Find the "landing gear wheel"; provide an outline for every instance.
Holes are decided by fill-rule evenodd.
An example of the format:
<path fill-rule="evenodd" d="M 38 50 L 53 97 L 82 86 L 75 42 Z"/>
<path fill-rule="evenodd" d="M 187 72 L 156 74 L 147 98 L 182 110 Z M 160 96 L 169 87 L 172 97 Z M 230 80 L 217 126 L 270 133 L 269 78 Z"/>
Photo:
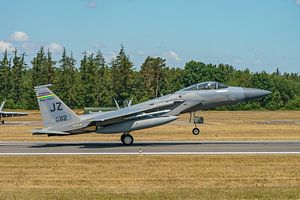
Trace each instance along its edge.
<path fill-rule="evenodd" d="M 122 134 L 120 139 L 122 142 L 123 143 L 124 138 L 125 134 L 126 133 Z"/>
<path fill-rule="evenodd" d="M 121 136 L 121 140 L 124 145 L 132 145 L 134 141 L 133 137 L 129 134 L 122 134 Z"/>
<path fill-rule="evenodd" d="M 199 135 L 200 131 L 200 129 L 198 128 L 193 128 L 192 133 L 195 135 Z"/>
<path fill-rule="evenodd" d="M 2 120 L 1 123 L 4 124 L 4 120 Z"/>

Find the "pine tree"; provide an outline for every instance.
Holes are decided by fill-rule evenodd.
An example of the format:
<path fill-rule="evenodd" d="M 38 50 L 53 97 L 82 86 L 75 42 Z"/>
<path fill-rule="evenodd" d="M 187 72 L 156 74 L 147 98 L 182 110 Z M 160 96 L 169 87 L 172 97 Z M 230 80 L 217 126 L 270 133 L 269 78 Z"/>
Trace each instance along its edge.
<path fill-rule="evenodd" d="M 17 51 L 15 48 L 13 60 L 13 64 L 11 69 L 12 73 L 11 78 L 11 83 L 12 87 L 11 98 L 13 101 L 16 107 L 21 108 L 21 107 L 20 103 L 23 91 L 22 89 L 23 82 L 22 84 L 23 77 L 23 73 L 25 69 L 25 65 L 24 58 L 25 54 L 23 54 L 20 56 L 18 56 Z"/>
<path fill-rule="evenodd" d="M 49 83 L 55 83 L 55 73 L 56 69 L 55 66 L 56 62 L 54 61 L 53 61 L 51 52 L 48 49 L 47 55 L 45 57 L 44 64 L 42 68 L 43 79 L 43 83 L 44 82 L 48 84 Z"/>
<path fill-rule="evenodd" d="M 46 84 L 53 83 L 55 75 L 55 64 L 56 62 L 52 60 L 52 56 L 50 51 L 48 50 L 47 54 L 45 54 L 44 49 L 45 48 L 41 47 L 36 56 L 33 60 L 32 63 L 32 81 L 34 86 L 42 85 Z"/>
<path fill-rule="evenodd" d="M 184 70 L 180 68 L 173 68 L 167 67 L 163 69 L 164 79 L 164 83 L 161 88 L 161 92 L 163 95 L 172 93 L 184 87 L 183 78 L 183 76 Z"/>
<path fill-rule="evenodd" d="M 160 92 L 164 84 L 165 80 L 164 73 L 163 74 L 165 67 L 166 69 L 165 59 L 158 57 L 157 58 L 151 57 L 148 56 L 143 64 L 142 64 L 141 68 L 141 72 L 142 76 L 143 76 L 145 89 L 149 98 L 152 98 L 159 97 L 161 93 Z"/>
<path fill-rule="evenodd" d="M 84 57 L 81 62 L 80 73 L 80 81 L 82 86 L 81 89 L 81 93 L 80 93 L 83 99 L 83 105 L 86 106 L 99 106 L 98 99 L 97 101 L 98 91 L 98 86 L 100 83 L 99 81 L 100 79 L 98 75 L 99 68 L 98 67 L 94 57 L 93 53 L 87 56 L 85 53 Z"/>
<path fill-rule="evenodd" d="M 57 92 L 58 94 L 65 103 L 71 107 L 78 107 L 80 103 L 79 103 L 77 95 L 78 91 L 77 88 L 79 84 L 78 78 L 78 74 L 77 70 L 75 66 L 76 62 L 72 54 L 68 57 L 66 49 L 64 47 L 63 51 L 62 56 L 59 62 L 58 74 L 58 81 L 54 88 Z"/>
<path fill-rule="evenodd" d="M 111 89 L 112 82 L 111 81 L 111 72 L 107 65 L 106 66 L 105 60 L 101 52 L 99 50 L 96 54 L 95 59 L 95 63 L 97 67 L 97 75 L 99 80 L 98 81 L 98 85 L 96 85 L 97 89 L 97 94 L 96 96 L 97 102 L 99 106 L 107 106 L 111 105 L 112 100 Z"/>
<path fill-rule="evenodd" d="M 142 74 L 141 75 L 140 71 L 134 71 L 133 78 L 132 94 L 132 99 L 134 104 L 142 102 L 147 100 L 150 98 L 147 95 L 146 88 L 145 90 L 144 84 L 144 80 Z"/>
<path fill-rule="evenodd" d="M 32 69 L 28 69 L 27 66 L 23 72 L 22 81 L 22 94 L 20 104 L 22 108 L 27 109 L 37 109 L 38 107 L 38 105 L 36 99 L 35 93 L 33 88 L 34 88 L 31 77 L 32 77 Z"/>
<path fill-rule="evenodd" d="M 4 53 L 3 52 L 3 57 L 1 61 L 0 62 L 0 97 L 0 101 L 1 101 L 9 96 L 11 89 L 11 62 L 9 58 L 8 57 L 8 53 L 6 49 Z"/>
<path fill-rule="evenodd" d="M 33 58 L 32 65 L 32 82 L 33 86 L 43 85 L 48 83 L 45 77 L 46 77 L 45 73 L 44 72 L 44 68 L 46 61 L 46 57 L 43 46 L 41 47 L 39 51 L 37 53 L 36 57 Z"/>
<path fill-rule="evenodd" d="M 125 51 L 123 46 L 122 45 L 119 53 L 116 58 L 112 60 L 111 68 L 112 72 L 112 86 L 114 94 L 114 96 L 118 101 L 123 103 L 125 100 L 129 99 L 132 93 L 133 79 L 133 63 L 130 61 L 129 56 L 126 55 Z"/>

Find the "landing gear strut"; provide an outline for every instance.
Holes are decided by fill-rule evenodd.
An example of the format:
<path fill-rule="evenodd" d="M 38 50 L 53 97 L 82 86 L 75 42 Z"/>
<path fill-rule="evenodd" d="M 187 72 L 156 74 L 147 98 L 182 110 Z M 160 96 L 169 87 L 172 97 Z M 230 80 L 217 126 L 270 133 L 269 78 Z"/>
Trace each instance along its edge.
<path fill-rule="evenodd" d="M 128 132 L 124 132 L 121 136 L 121 140 L 123 144 L 129 146 L 127 145 L 132 145 L 134 141 L 134 139 Z"/>
<path fill-rule="evenodd" d="M 191 124 L 192 119 L 193 117 L 193 122 L 195 126 L 196 127 L 192 129 L 192 133 L 195 135 L 199 135 L 200 134 L 200 130 L 201 129 L 197 128 L 197 124 L 203 124 L 204 122 L 204 118 L 201 116 L 195 116 L 195 112 L 191 112 L 190 115 L 190 120 L 189 120 Z"/>

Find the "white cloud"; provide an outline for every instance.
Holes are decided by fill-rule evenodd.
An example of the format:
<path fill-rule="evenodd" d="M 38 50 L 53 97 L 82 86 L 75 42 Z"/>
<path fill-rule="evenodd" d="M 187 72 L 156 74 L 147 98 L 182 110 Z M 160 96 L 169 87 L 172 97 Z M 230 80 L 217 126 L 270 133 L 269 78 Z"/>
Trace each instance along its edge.
<path fill-rule="evenodd" d="M 257 59 L 258 60 L 254 60 L 253 63 L 255 65 L 262 65 L 263 63 L 261 60 Z"/>
<path fill-rule="evenodd" d="M 239 65 L 243 63 L 243 60 L 240 58 L 234 58 L 233 63 Z"/>
<path fill-rule="evenodd" d="M 111 53 L 107 53 L 103 55 L 105 59 L 106 62 L 110 62 L 111 60 L 116 58 L 117 56 L 118 55 L 114 52 L 109 52 Z"/>
<path fill-rule="evenodd" d="M 141 50 L 138 50 L 136 53 L 137 55 L 142 56 L 146 53 L 145 52 Z"/>
<path fill-rule="evenodd" d="M 89 8 L 93 9 L 97 8 L 97 2 L 94 0 L 88 0 L 85 5 L 88 9 Z"/>
<path fill-rule="evenodd" d="M 26 42 L 21 45 L 22 50 L 23 50 L 28 53 L 28 52 L 32 52 L 38 50 L 41 45 L 33 42 Z"/>
<path fill-rule="evenodd" d="M 29 40 L 29 38 L 27 34 L 27 33 L 21 31 L 17 31 L 15 32 L 10 36 L 12 40 L 19 42 L 24 42 Z"/>
<path fill-rule="evenodd" d="M 166 57 L 175 61 L 178 62 L 181 60 L 177 53 L 173 51 L 168 51 L 170 52 L 167 52 L 164 54 Z"/>
<path fill-rule="evenodd" d="M 58 52 L 62 52 L 63 48 L 60 44 L 56 43 L 51 43 L 45 47 L 48 49 L 49 49 L 50 52 L 54 53 Z"/>
<path fill-rule="evenodd" d="M 97 50 L 106 48 L 107 46 L 104 44 L 99 42 L 92 45 L 93 50 L 94 49 L 98 49 Z"/>
<path fill-rule="evenodd" d="M 298 5 L 300 5 L 300 0 L 295 0 L 295 3 Z"/>
<path fill-rule="evenodd" d="M 15 47 L 10 43 L 8 42 L 6 42 L 2 40 L 0 40 L 0 51 L 3 52 L 6 50 L 9 51 L 13 51 Z"/>

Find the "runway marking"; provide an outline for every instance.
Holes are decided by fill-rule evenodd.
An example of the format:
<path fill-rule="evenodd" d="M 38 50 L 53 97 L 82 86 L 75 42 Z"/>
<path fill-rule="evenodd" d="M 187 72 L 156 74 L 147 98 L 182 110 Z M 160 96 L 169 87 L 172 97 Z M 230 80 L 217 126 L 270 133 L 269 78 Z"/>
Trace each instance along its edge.
<path fill-rule="evenodd" d="M 266 154 L 300 154 L 300 152 L 141 152 L 143 153 L 137 152 L 127 152 L 123 153 L 119 152 L 92 152 L 88 153 L 88 152 L 79 153 L 73 152 L 75 153 L 69 152 L 71 153 L 65 152 L 63 153 L 0 153 L 0 156 L 18 156 L 16 155 L 24 156 L 45 155 L 245 155 Z"/>
<path fill-rule="evenodd" d="M 205 140 L 201 141 L 193 140 L 184 140 L 180 141 L 176 140 L 161 140 L 157 141 L 153 140 L 148 140 L 150 141 L 138 141 L 133 144 L 141 144 L 146 143 L 144 144 L 160 143 L 164 144 L 165 143 L 183 144 L 185 143 L 190 144 L 188 143 L 201 144 L 224 143 L 225 144 L 235 143 L 240 144 L 249 144 L 253 143 L 257 144 L 261 144 L 268 143 L 266 144 L 281 143 L 299 143 L 300 145 L 300 140 L 244 140 L 246 141 L 240 140 L 227 140 L 223 141 L 219 140 Z M 53 141 L 44 141 L 40 142 L 32 141 L 25 142 L 21 141 L 0 141 L 0 146 L 3 145 L 21 145 L 50 144 L 120 144 L 122 143 L 118 140 L 114 141 L 65 141 L 61 142 Z"/>

